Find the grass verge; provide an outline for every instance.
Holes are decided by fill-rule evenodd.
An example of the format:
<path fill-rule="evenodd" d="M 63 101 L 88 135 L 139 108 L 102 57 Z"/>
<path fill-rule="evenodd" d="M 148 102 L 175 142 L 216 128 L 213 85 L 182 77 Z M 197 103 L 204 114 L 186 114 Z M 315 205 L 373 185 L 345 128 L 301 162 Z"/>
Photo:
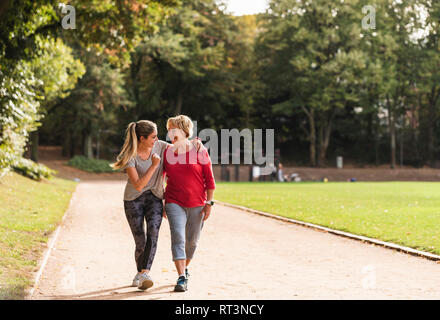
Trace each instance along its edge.
<path fill-rule="evenodd" d="M 215 197 L 221 201 L 243 206 L 270 213 L 339 230 L 398 244 L 440 255 L 440 236 L 438 229 L 440 222 L 440 183 L 434 182 L 358 182 L 354 183 L 342 182 L 323 183 L 319 182 L 285 183 L 220 183 L 216 187 Z"/>
<path fill-rule="evenodd" d="M 38 261 L 45 249 L 50 233 L 55 230 L 67 209 L 73 192 L 77 184 L 71 181 L 55 178 L 38 182 L 22 176 L 16 173 L 9 173 L 0 179 L 0 300 L 9 299 L 23 299 L 29 286 L 33 284 L 34 273 L 37 269 Z"/>

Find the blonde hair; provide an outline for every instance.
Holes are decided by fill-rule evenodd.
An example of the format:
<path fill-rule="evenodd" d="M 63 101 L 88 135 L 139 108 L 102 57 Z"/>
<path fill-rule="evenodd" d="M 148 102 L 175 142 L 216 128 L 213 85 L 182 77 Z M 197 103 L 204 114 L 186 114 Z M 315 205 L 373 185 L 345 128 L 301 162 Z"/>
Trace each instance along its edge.
<path fill-rule="evenodd" d="M 187 139 L 193 135 L 193 124 L 191 120 L 188 116 L 183 115 L 179 115 L 168 119 L 166 127 L 167 127 L 168 131 L 171 125 L 172 125 L 184 131 Z"/>
<path fill-rule="evenodd" d="M 136 155 L 137 151 L 137 147 L 141 136 L 146 138 L 156 130 L 157 132 L 157 125 L 151 121 L 145 120 L 141 120 L 137 122 L 131 122 L 128 126 L 125 133 L 125 140 L 121 151 L 117 157 L 117 161 L 109 165 L 115 170 L 117 170 L 125 167 L 128 162 Z"/>

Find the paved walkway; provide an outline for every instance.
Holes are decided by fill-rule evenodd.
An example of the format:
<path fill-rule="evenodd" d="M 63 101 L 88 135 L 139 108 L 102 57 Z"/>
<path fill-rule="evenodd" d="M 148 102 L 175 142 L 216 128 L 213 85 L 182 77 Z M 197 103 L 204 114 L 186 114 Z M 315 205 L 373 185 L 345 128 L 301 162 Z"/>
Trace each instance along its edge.
<path fill-rule="evenodd" d="M 162 221 L 158 250 L 151 274 L 156 284 L 145 292 L 129 286 L 136 271 L 134 260 L 134 242 L 124 214 L 122 199 L 125 181 L 86 181 L 79 184 L 66 218 L 37 288 L 32 299 L 254 299 L 440 299 L 440 264 L 421 258 L 298 226 L 227 207 L 216 205 L 211 216 L 206 222 L 193 263 L 190 267 L 189 291 L 182 293 L 172 292 L 177 277 L 171 257 L 169 227 L 167 219 Z"/>

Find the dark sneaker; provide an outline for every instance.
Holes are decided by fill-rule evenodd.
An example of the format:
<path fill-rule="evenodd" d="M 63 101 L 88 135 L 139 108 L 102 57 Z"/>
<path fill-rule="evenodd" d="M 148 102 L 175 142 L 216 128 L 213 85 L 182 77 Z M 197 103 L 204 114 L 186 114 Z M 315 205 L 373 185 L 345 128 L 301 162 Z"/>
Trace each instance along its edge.
<path fill-rule="evenodd" d="M 185 276 L 180 276 L 177 281 L 177 283 L 174 289 L 175 292 L 185 292 L 187 289 L 187 278 L 186 280 Z"/>
<path fill-rule="evenodd" d="M 185 282 L 186 290 L 188 290 L 188 286 L 189 274 L 186 268 L 185 272 L 186 276 L 185 277 Z"/>

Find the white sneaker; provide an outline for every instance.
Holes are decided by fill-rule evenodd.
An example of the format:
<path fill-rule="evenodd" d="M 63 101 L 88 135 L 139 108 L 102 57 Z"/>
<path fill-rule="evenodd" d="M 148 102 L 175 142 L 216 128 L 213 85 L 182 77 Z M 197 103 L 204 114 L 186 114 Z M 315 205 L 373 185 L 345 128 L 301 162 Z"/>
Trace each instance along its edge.
<path fill-rule="evenodd" d="M 132 285 L 130 286 L 134 287 L 138 287 L 139 283 L 139 279 L 140 275 L 141 274 L 137 273 L 133 280 Z"/>
<path fill-rule="evenodd" d="M 143 290 L 145 290 L 153 286 L 153 281 L 151 277 L 146 273 L 142 273 L 139 278 L 139 280 L 138 289 Z"/>

